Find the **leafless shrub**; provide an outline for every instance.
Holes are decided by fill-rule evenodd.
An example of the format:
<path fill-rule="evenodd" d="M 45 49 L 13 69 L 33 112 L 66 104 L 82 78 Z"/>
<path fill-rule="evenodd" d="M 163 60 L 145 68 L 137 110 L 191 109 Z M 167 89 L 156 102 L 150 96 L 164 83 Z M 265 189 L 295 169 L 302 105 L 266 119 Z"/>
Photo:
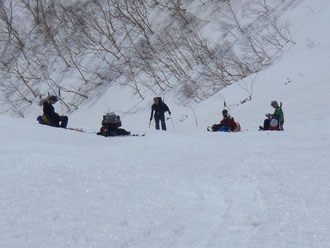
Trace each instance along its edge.
<path fill-rule="evenodd" d="M 256 80 L 258 74 L 256 73 L 255 75 L 251 75 L 251 77 L 249 81 L 248 82 L 244 79 L 242 79 L 239 83 L 238 81 L 238 86 L 248 93 L 248 97 L 242 100 L 241 103 L 242 104 L 248 101 L 252 100 L 253 94 L 253 90 Z"/>
<path fill-rule="evenodd" d="M 219 17 L 219 30 L 224 38 L 216 44 L 210 42 L 200 32 L 200 28 L 207 23 L 187 11 L 182 0 L 90 0 L 70 1 L 48 0 L 2 0 L 0 4 L 0 72 L 2 79 L 0 87 L 4 95 L 3 99 L 17 115 L 23 116 L 26 108 L 38 100 L 39 95 L 49 92 L 56 94 L 60 90 L 71 97 L 61 99 L 68 113 L 75 110 L 81 102 L 88 98 L 90 92 L 101 86 L 105 88 L 117 83 L 131 88 L 143 100 L 146 90 L 157 94 L 170 89 L 177 88 L 187 100 L 201 101 L 213 95 L 223 88 L 235 82 L 261 70 L 272 63 L 274 57 L 283 52 L 286 44 L 293 42 L 287 25 L 280 22 L 273 4 L 269 4 L 268 0 L 250 0 L 249 21 L 243 23 L 237 9 L 232 6 L 230 1 L 221 0 L 213 2 L 202 0 L 202 4 L 212 4 L 220 8 L 226 8 Z M 169 22 L 155 28 L 149 18 L 156 13 L 167 16 Z M 68 76 L 75 78 L 75 82 L 62 82 Z M 251 88 L 249 94 L 252 98 Z"/>

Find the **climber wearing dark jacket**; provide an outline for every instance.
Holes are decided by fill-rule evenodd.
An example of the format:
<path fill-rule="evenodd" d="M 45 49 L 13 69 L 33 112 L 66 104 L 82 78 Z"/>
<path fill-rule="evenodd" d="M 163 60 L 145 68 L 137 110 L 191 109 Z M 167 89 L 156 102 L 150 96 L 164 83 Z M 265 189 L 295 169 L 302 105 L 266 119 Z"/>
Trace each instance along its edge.
<path fill-rule="evenodd" d="M 171 113 L 168 107 L 162 100 L 160 97 L 156 97 L 152 100 L 154 100 L 154 103 L 151 108 L 151 112 L 150 123 L 154 115 L 155 122 L 155 126 L 156 130 L 160 130 L 159 123 L 161 120 L 161 124 L 162 130 L 166 131 L 165 114 L 166 110 L 171 116 Z"/>
<path fill-rule="evenodd" d="M 53 105 L 54 104 L 57 102 L 57 97 L 55 96 L 50 96 L 48 100 L 43 103 L 43 113 L 45 118 L 47 119 L 50 126 L 66 128 L 68 121 L 68 117 L 66 116 L 61 116 L 55 112 Z M 61 121 L 61 126 L 60 124 Z"/>

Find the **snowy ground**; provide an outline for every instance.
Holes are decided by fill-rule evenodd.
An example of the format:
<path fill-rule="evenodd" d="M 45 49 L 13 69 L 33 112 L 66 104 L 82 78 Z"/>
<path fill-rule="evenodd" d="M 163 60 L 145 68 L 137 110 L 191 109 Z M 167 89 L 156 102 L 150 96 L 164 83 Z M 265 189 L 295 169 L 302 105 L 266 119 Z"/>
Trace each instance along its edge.
<path fill-rule="evenodd" d="M 253 93 L 253 100 L 241 105 L 239 101 L 247 97 L 246 92 L 236 85 L 226 89 L 214 97 L 192 108 L 196 115 L 196 120 L 191 109 L 175 107 L 175 100 L 168 102 L 172 109 L 175 131 L 168 120 L 169 132 L 156 132 L 148 128 L 149 110 L 135 109 L 136 113 L 121 114 L 124 128 L 134 132 L 146 132 L 146 137 L 126 137 L 106 138 L 87 133 L 52 128 L 37 124 L 35 120 L 24 120 L 0 116 L 0 248 L 57 248 L 61 247 L 90 248 L 205 248 L 328 248 L 330 241 L 330 146 L 329 114 L 330 74 L 328 68 L 330 61 L 330 32 L 325 32 L 324 25 L 329 20 L 330 4 L 327 0 L 316 0 L 311 4 L 306 1 L 297 1 L 298 7 L 290 12 L 293 39 L 297 42 L 283 58 L 267 70 L 258 74 Z M 84 106 L 70 117 L 69 127 L 83 127 L 89 131 L 96 131 L 101 121 L 103 98 L 97 103 Z M 274 99 L 282 101 L 285 115 L 285 132 L 257 132 L 258 126 L 262 124 L 265 113 L 273 111 L 269 104 Z M 224 97 L 233 115 L 241 124 L 244 131 L 239 133 L 209 133 L 205 131 L 206 126 L 219 121 Z M 120 96 L 116 108 L 120 108 L 119 101 L 128 100 Z M 120 93 L 114 92 L 104 96 L 114 96 Z"/>
<path fill-rule="evenodd" d="M 128 137 L 106 138 L 92 134 L 40 126 L 34 122 L 0 117 L 2 125 L 0 147 L 1 170 L 0 179 L 0 230 L 1 234 L 0 247 L 8 248 L 33 247 L 151 247 L 298 247 L 328 247 L 329 241 L 330 219 L 330 176 L 329 131 L 325 134 L 315 131 L 303 135 L 297 131 L 273 132 L 210 133 L 206 132 L 182 133 L 149 132 L 145 137 Z"/>

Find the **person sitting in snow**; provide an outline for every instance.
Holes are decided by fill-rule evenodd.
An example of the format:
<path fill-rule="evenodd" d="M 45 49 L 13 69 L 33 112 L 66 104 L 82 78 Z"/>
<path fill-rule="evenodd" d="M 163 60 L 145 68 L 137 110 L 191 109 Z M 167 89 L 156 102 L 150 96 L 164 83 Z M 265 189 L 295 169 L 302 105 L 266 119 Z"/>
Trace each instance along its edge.
<path fill-rule="evenodd" d="M 115 114 L 116 113 L 110 112 L 112 113 L 107 113 L 107 114 L 103 116 L 102 125 L 99 132 L 98 131 L 97 135 L 101 135 L 106 137 L 113 136 L 124 136 L 132 134 L 130 132 L 125 130 L 126 129 L 118 128 L 122 125 L 121 123 L 120 116 Z"/>
<path fill-rule="evenodd" d="M 61 116 L 57 113 L 56 113 L 54 108 L 53 106 L 58 100 L 56 96 L 53 95 L 48 98 L 42 101 L 43 103 L 43 116 L 39 116 L 38 119 L 39 123 L 49 125 L 55 127 L 57 127 L 66 128 L 68 123 L 68 117 L 66 116 Z"/>
<path fill-rule="evenodd" d="M 266 114 L 267 118 L 267 119 L 264 120 L 264 124 L 262 128 L 262 126 L 259 126 L 259 130 L 279 130 L 279 131 L 283 130 L 284 118 L 284 114 L 281 107 L 277 102 L 275 100 L 271 102 L 271 105 L 275 110 L 273 114 Z"/>
<path fill-rule="evenodd" d="M 237 132 L 241 130 L 240 124 L 237 122 L 235 122 L 234 118 L 229 115 L 228 110 L 224 109 L 222 112 L 223 118 L 220 123 L 221 124 L 216 124 L 212 126 L 212 131 L 217 132 Z"/>
<path fill-rule="evenodd" d="M 154 112 L 155 126 L 156 130 L 158 130 L 160 129 L 159 124 L 160 121 L 161 123 L 162 130 L 166 131 L 165 114 L 165 113 L 167 110 L 170 116 L 171 114 L 171 113 L 167 105 L 162 101 L 161 97 L 154 97 L 154 103 L 151 108 L 151 111 L 150 124 L 153 118 L 153 114 Z"/>

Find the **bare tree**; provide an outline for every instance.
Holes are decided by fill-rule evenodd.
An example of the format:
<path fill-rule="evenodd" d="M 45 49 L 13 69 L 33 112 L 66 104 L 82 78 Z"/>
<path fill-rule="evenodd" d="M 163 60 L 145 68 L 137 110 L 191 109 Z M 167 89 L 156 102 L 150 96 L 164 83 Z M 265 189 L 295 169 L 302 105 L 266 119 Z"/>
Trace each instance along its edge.
<path fill-rule="evenodd" d="M 59 89 L 65 94 L 61 98 L 67 112 L 75 111 L 80 103 L 89 97 L 89 93 L 101 86 L 105 88 L 117 83 L 133 89 L 137 96 L 144 100 L 146 90 L 156 94 L 172 89 L 177 89 L 188 100 L 199 102 L 213 95 L 234 82 L 255 74 L 272 63 L 273 59 L 285 51 L 286 44 L 294 44 L 287 24 L 281 23 L 277 9 L 287 7 L 292 1 L 249 0 L 243 22 L 239 7 L 234 7 L 230 1 L 201 1 L 202 5 L 211 4 L 217 8 L 219 31 L 224 38 L 213 44 L 199 31 L 207 22 L 196 17 L 185 8 L 186 1 L 178 0 L 91 0 L 69 1 L 45 0 L 2 0 L 0 4 L 0 72 L 1 78 L 0 87 L 3 93 L 3 98 L 14 113 L 23 116 L 26 109 L 41 96 L 50 92 L 57 94 Z M 169 21 L 157 25 L 153 23 L 156 13 Z M 252 99 L 253 84 L 249 89 L 243 85 Z M 64 80 L 68 77 L 75 78 L 74 82 L 67 84 Z"/>

